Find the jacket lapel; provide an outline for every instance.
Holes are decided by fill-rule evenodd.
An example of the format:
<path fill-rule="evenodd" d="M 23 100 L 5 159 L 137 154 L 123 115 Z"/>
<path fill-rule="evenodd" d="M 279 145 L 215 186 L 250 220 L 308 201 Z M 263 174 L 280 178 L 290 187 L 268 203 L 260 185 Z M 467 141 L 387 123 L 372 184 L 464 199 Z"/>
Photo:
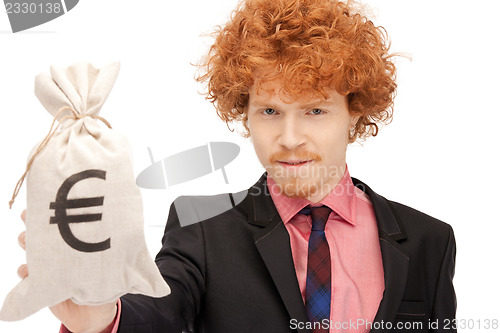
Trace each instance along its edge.
<path fill-rule="evenodd" d="M 288 233 L 274 205 L 271 197 L 268 191 L 266 181 L 267 173 L 265 173 L 249 191 L 249 196 L 251 199 L 248 206 L 249 223 L 262 227 L 255 231 L 253 237 L 257 248 L 269 272 L 285 306 L 291 318 L 295 319 L 299 322 L 307 322 L 308 320 L 297 279 L 292 256 L 289 237 Z M 305 329 L 301 330 L 297 332 L 306 333 L 311 331 Z"/>
<path fill-rule="evenodd" d="M 408 238 L 402 225 L 398 220 L 399 218 L 392 208 L 389 201 L 376 193 L 364 183 L 352 177 L 354 185 L 364 191 L 371 199 L 374 209 L 378 226 L 381 252 L 382 256 L 384 275 L 385 290 L 377 313 L 373 323 L 389 322 L 393 322 L 402 299 L 406 284 L 408 271 L 409 260 L 409 256 L 404 247 L 398 241 Z M 372 329 L 371 332 L 382 332 L 382 330 Z"/>

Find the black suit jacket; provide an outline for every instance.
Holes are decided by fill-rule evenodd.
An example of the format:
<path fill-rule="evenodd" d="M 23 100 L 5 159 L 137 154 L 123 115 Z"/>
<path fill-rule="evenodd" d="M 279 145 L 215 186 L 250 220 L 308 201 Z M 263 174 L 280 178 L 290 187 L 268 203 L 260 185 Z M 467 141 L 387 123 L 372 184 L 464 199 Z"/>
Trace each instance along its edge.
<path fill-rule="evenodd" d="M 172 291 L 171 295 L 159 299 L 129 294 L 122 297 L 122 311 L 118 332 L 213 332 L 217 333 L 248 332 L 270 333 L 293 332 L 311 332 L 297 323 L 307 323 L 307 317 L 295 273 L 288 234 L 267 190 L 266 172 L 249 191 L 244 200 L 233 208 L 219 215 L 201 222 L 181 227 L 174 203 L 171 207 L 161 250 L 156 257 L 156 263 Z M 452 324 L 455 317 L 456 301 L 452 280 L 454 273 L 455 241 L 451 226 L 418 211 L 380 196 L 359 180 L 353 178 L 353 183 L 371 198 L 377 219 L 384 271 L 385 291 L 370 332 L 455 332 Z M 406 325 L 400 330 L 398 325 Z"/>

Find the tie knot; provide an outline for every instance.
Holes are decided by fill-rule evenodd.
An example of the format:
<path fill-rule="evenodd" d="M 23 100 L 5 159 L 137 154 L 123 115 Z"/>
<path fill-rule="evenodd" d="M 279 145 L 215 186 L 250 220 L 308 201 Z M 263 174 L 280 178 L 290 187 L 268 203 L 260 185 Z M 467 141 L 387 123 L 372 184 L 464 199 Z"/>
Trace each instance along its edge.
<path fill-rule="evenodd" d="M 324 206 L 314 207 L 307 206 L 298 213 L 306 215 L 311 215 L 312 223 L 312 231 L 324 231 L 328 218 L 332 210 L 328 207 L 323 205 Z"/>

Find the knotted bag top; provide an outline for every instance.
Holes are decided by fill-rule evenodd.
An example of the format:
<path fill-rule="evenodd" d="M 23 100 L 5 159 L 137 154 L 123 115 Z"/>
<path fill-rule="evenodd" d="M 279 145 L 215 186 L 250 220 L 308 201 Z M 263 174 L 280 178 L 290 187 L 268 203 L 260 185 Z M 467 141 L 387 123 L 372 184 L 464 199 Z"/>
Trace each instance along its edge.
<path fill-rule="evenodd" d="M 61 109 L 65 109 L 69 112 L 62 115 L 63 116 L 70 115 L 70 110 L 74 110 L 77 115 L 94 117 L 98 116 L 101 109 L 115 83 L 119 71 L 120 65 L 117 61 L 101 68 L 97 68 L 87 62 L 80 62 L 68 67 L 58 66 L 51 66 L 49 75 L 43 72 L 35 77 L 35 94 L 41 103 L 47 110 L 51 114 L 56 117 Z"/>
<path fill-rule="evenodd" d="M 35 94 L 41 103 L 54 118 L 48 133 L 38 146 L 30 158 L 25 171 L 17 183 L 8 206 L 11 208 L 28 172 L 36 157 L 47 145 L 54 134 L 61 125 L 66 126 L 65 121 L 71 121 L 68 126 L 74 125 L 76 121 L 87 117 L 100 120 L 110 128 L 112 127 L 106 120 L 98 115 L 101 109 L 115 83 L 120 67 L 119 61 L 112 63 L 101 68 L 97 68 L 87 62 L 80 62 L 67 67 L 53 65 L 50 69 L 51 76 L 43 72 L 35 77 Z M 54 127 L 55 121 L 59 121 L 59 125 Z"/>

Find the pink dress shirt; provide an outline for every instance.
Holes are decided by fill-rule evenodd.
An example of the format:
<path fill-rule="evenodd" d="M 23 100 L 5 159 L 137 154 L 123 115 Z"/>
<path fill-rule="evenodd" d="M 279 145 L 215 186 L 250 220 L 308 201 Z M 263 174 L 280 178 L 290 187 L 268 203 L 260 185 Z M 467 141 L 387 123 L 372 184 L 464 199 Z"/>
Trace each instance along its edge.
<path fill-rule="evenodd" d="M 331 213 L 325 227 L 325 233 L 329 245 L 332 264 L 332 291 L 330 321 L 330 332 L 368 332 L 378 309 L 384 290 L 384 275 L 376 220 L 372 204 L 368 196 L 361 190 L 354 186 L 346 165 L 346 170 L 343 177 L 333 190 L 318 203 L 311 206 L 318 206 L 325 205 L 332 209 Z M 303 299 L 305 295 L 307 268 L 308 242 L 311 229 L 311 217 L 297 213 L 311 202 L 305 199 L 291 198 L 281 194 L 273 179 L 268 175 L 267 182 L 273 201 L 282 220 L 290 236 L 290 244 L 298 282 Z"/>
<path fill-rule="evenodd" d="M 326 237 L 329 244 L 332 261 L 332 299 L 330 319 L 330 332 L 369 332 L 369 325 L 373 321 L 384 291 L 384 276 L 376 220 L 370 199 L 364 192 L 354 186 L 346 166 L 346 170 L 339 184 L 323 199 L 313 206 L 325 205 L 333 209 L 325 228 Z M 311 229 L 311 222 L 310 217 L 297 213 L 311 202 L 305 199 L 290 198 L 280 194 L 273 179 L 268 175 L 267 182 L 273 201 L 282 220 L 290 236 L 291 249 L 299 286 L 304 300 L 306 282 L 307 266 L 308 241 Z M 117 333 L 121 310 L 121 304 L 119 300 L 117 313 L 111 333 Z M 60 333 L 71 333 L 66 327 L 61 326 Z"/>

